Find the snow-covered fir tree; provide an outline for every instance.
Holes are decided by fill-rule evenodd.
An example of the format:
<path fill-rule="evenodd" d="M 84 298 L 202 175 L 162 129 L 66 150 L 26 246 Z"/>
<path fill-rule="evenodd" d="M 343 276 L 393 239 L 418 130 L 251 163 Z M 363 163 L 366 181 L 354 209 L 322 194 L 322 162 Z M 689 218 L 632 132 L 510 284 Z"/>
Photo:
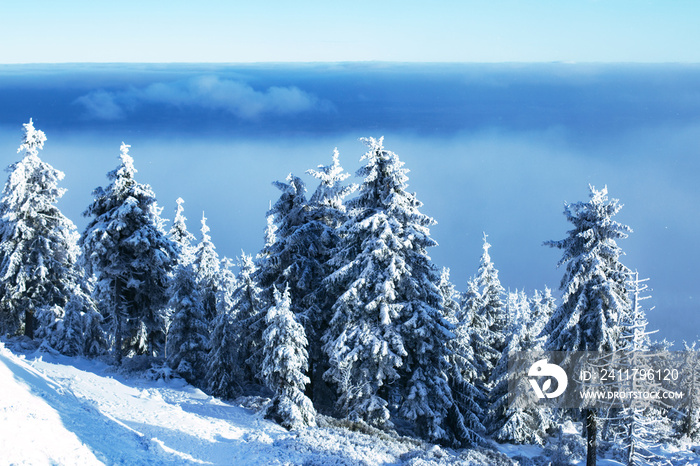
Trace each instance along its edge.
<path fill-rule="evenodd" d="M 165 308 L 168 298 L 169 275 L 177 255 L 177 249 L 164 231 L 163 221 L 160 216 L 161 210 L 150 186 L 139 183 L 134 178 L 136 171 L 128 151 L 130 146 L 122 143 L 120 150 L 120 165 L 106 176 L 111 182 L 107 188 L 97 188 L 93 193 L 94 199 L 84 214 L 90 220 L 79 241 L 84 252 L 83 259 L 87 272 L 94 275 L 96 280 L 94 295 L 106 319 L 116 359 L 137 354 L 161 354 L 165 344 L 166 322 Z"/>
<path fill-rule="evenodd" d="M 448 423 L 453 425 L 453 429 L 462 431 L 462 438 L 466 439 L 469 444 L 475 445 L 484 443 L 482 436 L 485 430 L 481 422 L 483 411 L 481 407 L 485 400 L 485 394 L 475 384 L 478 372 L 475 362 L 476 358 L 472 346 L 472 337 L 470 325 L 473 317 L 460 306 L 461 296 L 449 279 L 449 269 L 444 268 L 441 275 L 439 286 L 443 300 L 443 313 L 445 317 L 454 327 L 455 338 L 448 340 L 448 348 L 450 352 L 448 359 L 450 366 L 448 373 L 450 386 L 453 398 L 457 408 L 448 418 Z"/>
<path fill-rule="evenodd" d="M 484 422 L 488 433 L 495 439 L 501 442 L 509 442 L 518 444 L 533 443 L 542 445 L 546 437 L 546 431 L 551 423 L 551 412 L 543 405 L 520 404 L 526 399 L 516 398 L 512 404 L 509 398 L 509 384 L 514 383 L 528 385 L 527 379 L 521 378 L 514 380 L 508 379 L 512 374 L 527 373 L 527 367 L 520 367 L 524 364 L 530 365 L 527 359 L 519 358 L 509 366 L 509 359 L 517 352 L 535 352 L 543 350 L 544 340 L 540 335 L 549 315 L 542 313 L 547 309 L 540 305 L 535 312 L 524 291 L 509 293 L 506 302 L 507 316 L 514 316 L 507 332 L 506 345 L 497 364 L 492 373 L 489 407 Z M 536 292 L 537 299 L 542 301 L 540 293 Z M 526 386 L 519 391 L 530 389 Z"/>
<path fill-rule="evenodd" d="M 362 157 L 368 162 L 356 173 L 365 179 L 360 189 L 359 196 L 349 201 L 350 219 L 342 228 L 344 237 L 341 247 L 331 260 L 331 265 L 337 270 L 327 278 L 328 292 L 339 297 L 332 307 L 333 316 L 324 338 L 324 350 L 328 356 L 329 368 L 324 375 L 327 380 L 336 385 L 339 397 L 338 406 L 344 415 L 354 421 L 362 421 L 381 426 L 390 420 L 387 385 L 399 380 L 398 368 L 407 354 L 400 331 L 402 308 L 396 282 L 408 277 L 409 271 L 400 252 L 403 246 L 401 239 L 396 235 L 403 225 L 392 216 L 388 204 L 399 199 L 394 193 L 403 192 L 407 178 L 396 155 L 382 150 L 382 140 L 366 140 L 371 149 Z"/>
<path fill-rule="evenodd" d="M 216 316 L 216 297 L 219 284 L 220 263 L 219 258 L 214 245 L 208 233 L 210 230 L 206 223 L 206 218 L 203 214 L 201 222 L 201 233 L 202 237 L 194 253 L 193 261 L 196 280 L 204 310 L 204 316 L 207 323 L 212 323 Z"/>
<path fill-rule="evenodd" d="M 209 339 L 209 333 L 205 318 L 203 301 L 196 280 L 192 263 L 185 265 L 181 264 L 177 266 L 171 285 L 170 299 L 168 304 L 173 313 L 172 320 L 167 337 L 166 356 L 167 364 L 192 385 L 203 386 L 203 377 L 205 373 Z"/>
<path fill-rule="evenodd" d="M 57 309 L 50 313 L 60 315 L 61 318 L 53 320 L 45 326 L 41 335 L 45 343 L 61 353 L 70 356 L 83 356 L 94 357 L 104 354 L 108 348 L 106 336 L 102 327 L 103 319 L 87 290 L 77 288 L 63 309 Z"/>
<path fill-rule="evenodd" d="M 563 240 L 544 242 L 547 246 L 559 248 L 564 252 L 558 266 L 566 265 L 566 270 L 561 282 L 562 301 L 544 330 L 548 337 L 546 349 L 552 351 L 614 351 L 621 347 L 622 320 L 631 308 L 628 283 L 630 270 L 619 261 L 623 253 L 615 240 L 626 238 L 631 229 L 612 219 L 622 207 L 615 198 L 608 202 L 607 187 L 599 191 L 590 185 L 590 201 L 565 205 L 564 215 L 574 227 Z"/>
<path fill-rule="evenodd" d="M 305 198 L 306 187 L 301 179 L 291 174 L 287 176 L 286 181 L 273 183 L 281 192 L 280 197 L 267 214 L 274 219 L 276 228 L 274 241 L 268 242 L 261 254 L 271 259 L 260 263 L 259 280 L 265 301 L 270 305 L 274 287 L 289 286 L 291 310 L 304 326 L 306 333 L 314 344 L 309 349 L 309 375 L 312 381 L 308 386 L 308 395 L 313 398 L 314 386 L 318 385 L 325 368 L 324 359 L 319 340 L 330 319 L 328 309 L 332 303 L 331 298 L 320 285 L 329 272 L 327 262 L 340 241 L 336 230 L 346 218 L 342 200 L 352 189 L 341 184 L 348 176 L 339 165 L 337 150 L 334 155 L 333 164 L 329 166 L 319 166 L 319 170 L 308 171 L 321 182 L 309 201 Z"/>
<path fill-rule="evenodd" d="M 78 298 L 77 305 L 83 312 L 83 331 L 84 347 L 83 354 L 88 357 L 96 357 L 105 354 L 109 349 L 109 342 L 104 329 L 104 319 L 102 315 L 99 311 L 97 305 L 90 295 L 86 294 L 83 298 L 79 295 L 74 295 L 71 299 Z"/>
<path fill-rule="evenodd" d="M 534 291 L 531 303 L 530 321 L 529 324 L 531 327 L 529 334 L 533 340 L 531 344 L 532 348 L 543 349 L 546 342 L 546 337 L 543 333 L 544 328 L 556 310 L 556 302 L 553 296 L 550 288 L 545 286 L 544 291 L 536 290 Z"/>
<path fill-rule="evenodd" d="M 218 313 L 211 336 L 211 350 L 208 358 L 207 377 L 210 391 L 219 396 L 233 398 L 246 393 L 245 386 L 254 382 L 259 367 L 258 356 L 262 354 L 261 347 L 262 333 L 264 329 L 264 314 L 261 314 L 263 306 L 261 291 L 256 282 L 257 268 L 251 256 L 243 253 L 238 260 L 239 274 L 235 281 L 230 277 L 221 281 L 221 289 L 219 290 Z"/>
<path fill-rule="evenodd" d="M 473 379 L 475 387 L 481 395 L 481 403 L 485 406 L 488 393 L 488 388 L 484 379 L 484 375 L 489 367 L 489 361 L 497 360 L 501 355 L 488 343 L 495 339 L 489 327 L 488 320 L 481 310 L 483 309 L 482 302 L 476 278 L 472 277 L 467 282 L 467 287 L 465 291 L 462 295 L 461 307 L 463 315 L 467 322 L 469 341 L 474 358 L 472 362 L 473 367 L 476 372 Z M 483 408 L 482 415 L 485 415 Z"/>
<path fill-rule="evenodd" d="M 45 134 L 34 127 L 31 118 L 28 124 L 24 124 L 24 136 L 18 152 L 23 154 L 22 160 L 11 165 L 7 170 L 10 174 L 0 200 L 0 334 L 23 334 L 34 337 L 36 314 L 44 310 L 53 314 L 54 318 L 44 323 L 50 325 L 55 318 L 62 317 L 62 309 L 79 287 L 82 280 L 81 270 L 76 265 L 79 254 L 77 244 L 78 234 L 73 223 L 61 213 L 56 204 L 66 191 L 58 186 L 65 175 L 41 160 L 38 155 L 46 140 Z"/>
<path fill-rule="evenodd" d="M 551 351 L 599 351 L 614 352 L 621 347 L 621 322 L 631 308 L 628 284 L 629 269 L 620 262 L 620 257 L 623 253 L 615 240 L 626 238 L 632 229 L 612 219 L 622 207 L 615 198 L 608 202 L 607 187 L 599 191 L 590 185 L 590 201 L 565 205 L 564 215 L 574 227 L 563 240 L 544 242 L 547 246 L 559 248 L 564 252 L 558 266 L 566 265 L 566 270 L 561 282 L 562 301 L 543 330 L 548 336 L 545 349 Z M 586 409 L 584 413 L 587 436 L 587 466 L 595 465 L 597 456 L 597 415 L 595 409 Z"/>
<path fill-rule="evenodd" d="M 445 421 L 449 410 L 455 407 L 447 381 L 447 341 L 454 337 L 450 325 L 441 314 L 442 298 L 438 289 L 439 275 L 427 253 L 427 248 L 435 245 L 428 228 L 436 222 L 419 211 L 421 204 L 414 195 L 406 191 L 407 171 L 395 153 L 383 149 L 382 140 L 364 139 L 370 150 L 362 158 L 367 163 L 357 171 L 364 179 L 358 196 L 348 202 L 350 218 L 342 228 L 343 243 L 329 264 L 337 269 L 327 280 L 329 292 L 339 297 L 332 308 L 333 316 L 323 341 L 330 365 L 324 376 L 338 387 L 340 410 L 350 419 L 381 426 L 387 424 L 390 418 L 389 401 L 397 401 L 402 415 L 413 421 L 419 432 L 434 440 L 448 441 L 459 432 L 446 431 L 449 427 Z"/>
<path fill-rule="evenodd" d="M 231 399 L 242 393 L 241 386 L 243 379 L 245 360 L 240 358 L 242 332 L 235 324 L 238 310 L 235 306 L 234 296 L 239 283 L 231 270 L 232 264 L 230 259 L 225 258 L 221 261 L 219 285 L 217 293 L 217 315 L 214 321 L 210 339 L 210 351 L 207 358 L 207 373 L 206 377 L 209 392 L 220 397 Z M 247 270 L 243 267 L 241 277 L 251 274 L 253 261 L 248 258 L 252 266 Z"/>
<path fill-rule="evenodd" d="M 310 399 L 303 392 L 309 380 L 305 373 L 307 369 L 307 341 L 303 326 L 297 322 L 294 315 L 291 311 L 289 290 L 285 288 L 284 294 L 280 294 L 278 290 L 274 290 L 275 304 L 268 309 L 266 316 L 266 326 L 263 336 L 263 359 L 261 375 L 266 385 L 274 394 L 266 413 L 267 417 L 274 419 L 283 426 L 289 429 L 315 425 L 315 411 Z"/>
<path fill-rule="evenodd" d="M 277 181 L 272 184 L 281 191 L 279 199 L 272 205 L 267 215 L 274 222 L 275 228 L 274 234 L 269 238 L 260 254 L 269 260 L 260 261 L 258 279 L 267 307 L 274 306 L 274 290 L 284 285 L 289 287 L 291 310 L 307 330 L 309 319 L 305 312 L 313 303 L 309 296 L 318 288 L 319 281 L 323 276 L 321 264 L 310 257 L 321 247 L 316 242 L 316 238 L 309 230 L 308 206 L 305 194 L 306 190 L 305 183 L 298 177 L 289 173 L 285 182 Z"/>
<path fill-rule="evenodd" d="M 358 187 L 354 184 L 345 185 L 344 181 L 350 176 L 340 165 L 338 152 L 335 148 L 331 165 L 319 165 L 317 170 L 311 169 L 306 172 L 319 180 L 319 184 L 307 203 L 307 211 L 304 224 L 298 234 L 307 237 L 302 248 L 307 245 L 308 270 L 313 273 L 311 282 L 307 286 L 310 291 L 301 302 L 306 306 L 307 336 L 310 342 L 309 349 L 309 371 L 310 383 L 306 391 L 315 403 L 323 401 L 315 393 L 323 383 L 323 375 L 328 368 L 327 359 L 322 349 L 321 339 L 327 330 L 332 316 L 331 308 L 337 297 L 328 293 L 322 282 L 334 269 L 327 263 L 340 245 L 341 239 L 338 230 L 347 219 L 344 199 Z"/>
<path fill-rule="evenodd" d="M 612 431 L 615 446 L 623 451 L 626 466 L 636 466 L 658 464 L 662 459 L 652 451 L 658 437 L 663 417 L 659 405 L 648 400 L 630 399 L 619 408 L 608 410 L 609 418 L 603 420 L 607 421 L 606 430 Z M 629 285 L 632 301 L 632 306 L 621 322 L 622 331 L 621 336 L 622 345 L 618 352 L 620 362 L 610 366 L 630 371 L 643 371 L 647 373 L 655 371 L 652 359 L 658 355 L 650 351 L 651 345 L 649 335 L 655 332 L 647 332 L 648 321 L 641 302 L 651 296 L 641 296 L 648 288 L 644 280 L 640 280 L 637 271 L 630 276 Z M 661 390 L 661 381 L 649 380 L 641 380 L 637 377 L 620 377 L 612 383 L 616 390 L 633 392 L 654 391 Z"/>
<path fill-rule="evenodd" d="M 269 277 L 275 276 L 269 272 L 275 269 L 275 264 L 279 259 L 272 254 L 272 249 L 277 240 L 277 226 L 272 215 L 268 214 L 266 218 L 267 222 L 264 232 L 264 245 L 250 265 L 251 271 L 249 279 L 244 281 L 239 280 L 236 295 L 238 295 L 238 288 L 246 295 L 240 295 L 245 301 L 242 308 L 245 312 L 236 315 L 237 325 L 242 325 L 243 331 L 241 338 L 242 350 L 245 357 L 245 367 L 251 371 L 251 380 L 255 379 L 259 380 L 259 373 L 263 358 L 262 353 L 262 334 L 265 328 L 265 317 L 267 311 L 274 301 L 272 289 L 264 284 L 269 284 Z M 243 273 L 243 266 L 241 266 L 241 278 Z M 240 307 L 233 305 L 236 309 Z"/>
<path fill-rule="evenodd" d="M 184 215 L 184 201 L 181 197 L 176 200 L 177 205 L 175 217 L 171 228 L 168 234 L 169 237 L 179 249 L 178 254 L 178 263 L 181 264 L 186 265 L 194 260 L 194 247 L 192 244 L 196 239 L 194 235 L 188 231 L 186 224 L 186 218 Z"/>
<path fill-rule="evenodd" d="M 679 366 L 684 369 L 680 372 L 680 381 L 679 386 L 683 388 L 685 395 L 675 407 L 682 415 L 678 428 L 678 431 L 681 436 L 691 441 L 696 441 L 700 440 L 700 350 L 697 346 L 697 341 L 690 344 L 684 341 L 684 347 L 682 353 L 682 359 Z"/>
<path fill-rule="evenodd" d="M 475 312 L 475 319 L 479 326 L 485 325 L 485 329 L 479 329 L 481 344 L 491 349 L 479 353 L 483 360 L 483 371 L 478 375 L 481 383 L 487 390 L 491 388 L 492 373 L 500 358 L 506 346 L 507 327 L 509 323 L 503 298 L 505 291 L 500 282 L 498 272 L 491 259 L 489 252 L 491 246 L 487 241 L 487 234 L 483 235 L 483 250 L 476 278 L 476 283 L 479 290 L 479 306 Z"/>

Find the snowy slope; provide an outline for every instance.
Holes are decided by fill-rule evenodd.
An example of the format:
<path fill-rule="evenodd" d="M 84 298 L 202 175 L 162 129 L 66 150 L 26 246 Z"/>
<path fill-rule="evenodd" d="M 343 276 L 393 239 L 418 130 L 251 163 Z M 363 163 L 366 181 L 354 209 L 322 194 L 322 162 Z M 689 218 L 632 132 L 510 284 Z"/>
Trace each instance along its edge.
<path fill-rule="evenodd" d="M 15 355 L 0 343 L 0 464 L 217 464 L 253 465 L 312 464 L 477 464 L 472 453 L 461 455 L 415 441 L 372 436 L 337 428 L 318 428 L 292 433 L 247 409 L 222 402 L 176 379 L 168 381 L 125 377 L 100 362 L 41 353 L 24 356 Z"/>
<path fill-rule="evenodd" d="M 463 450 L 453 451 L 413 440 L 380 434 L 367 435 L 322 422 L 325 426 L 296 432 L 289 432 L 252 411 L 209 396 L 178 379 L 155 381 L 135 376 L 129 377 L 98 361 L 64 357 L 50 353 L 31 352 L 26 356 L 14 354 L 0 342 L 0 464 L 32 464 L 88 465 L 103 464 L 146 465 L 160 464 L 267 465 L 378 465 L 383 464 L 432 465 L 494 465 L 517 464 L 507 458 L 533 458 L 543 453 L 541 447 L 501 445 L 497 448 L 504 454 Z M 672 450 L 658 451 L 673 460 L 673 464 L 697 465 L 699 457 L 690 450 Z M 617 461 L 600 459 L 599 465 L 620 465 Z"/>

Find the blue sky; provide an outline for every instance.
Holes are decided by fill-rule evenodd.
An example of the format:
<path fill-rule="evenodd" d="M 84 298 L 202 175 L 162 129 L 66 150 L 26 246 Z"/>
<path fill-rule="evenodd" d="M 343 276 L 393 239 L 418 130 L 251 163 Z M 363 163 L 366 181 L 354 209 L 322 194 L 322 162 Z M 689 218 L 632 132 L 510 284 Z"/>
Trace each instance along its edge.
<path fill-rule="evenodd" d="M 75 0 L 69 2 L 8 0 L 0 8 L 0 63 L 113 62 L 265 62 L 334 61 L 543 62 L 555 61 L 604 62 L 700 62 L 699 2 L 691 0 L 519 0 L 423 1 L 405 0 L 301 1 L 247 1 L 207 0 L 195 2 L 188 0 L 111 1 Z"/>
<path fill-rule="evenodd" d="M 699 216 L 700 130 L 700 2 L 687 0 L 411 1 L 132 1 L 8 1 L 0 4 L 0 166 L 14 162 L 22 125 L 31 117 L 49 138 L 42 158 L 65 172 L 67 193 L 60 206 L 81 229 L 92 189 L 106 183 L 105 174 L 116 165 L 120 142 L 131 144 L 140 180 L 153 185 L 166 216 L 171 219 L 177 197 L 183 197 L 191 231 L 196 232 L 204 209 L 221 255 L 237 256 L 242 248 L 253 255 L 261 246 L 267 205 L 279 195 L 271 182 L 330 161 L 334 146 L 340 149 L 342 164 L 354 174 L 364 149 L 357 138 L 386 135 L 386 147 L 397 152 L 410 170 L 410 187 L 438 222 L 432 231 L 440 246 L 430 252 L 438 266 L 450 266 L 456 286 L 462 290 L 478 265 L 483 230 L 490 234 L 491 253 L 506 288 L 557 288 L 563 271 L 556 268 L 560 252 L 542 247 L 542 241 L 563 238 L 569 226 L 562 215 L 563 201 L 587 200 L 589 183 L 608 189 L 626 205 L 619 217 L 636 231 L 622 243 L 626 263 L 650 279 L 656 310 L 648 314 L 653 328 L 674 341 L 698 339 Z M 497 63 L 484 65 L 410 65 L 402 62 Z M 293 62 L 289 65 L 244 65 L 240 63 Z M 190 65 L 135 65 L 176 62 Z M 620 66 L 618 62 L 636 62 L 644 65 Z M 230 67 L 201 63 L 238 63 Z"/>

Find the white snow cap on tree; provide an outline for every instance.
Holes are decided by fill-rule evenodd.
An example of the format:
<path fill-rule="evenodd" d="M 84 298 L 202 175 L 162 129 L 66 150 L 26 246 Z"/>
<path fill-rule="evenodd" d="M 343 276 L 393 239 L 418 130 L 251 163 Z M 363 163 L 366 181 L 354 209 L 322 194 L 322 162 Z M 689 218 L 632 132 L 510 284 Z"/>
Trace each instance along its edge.
<path fill-rule="evenodd" d="M 24 137 L 23 142 L 18 149 L 17 152 L 25 151 L 28 154 L 37 155 L 39 150 L 43 149 L 44 143 L 47 139 L 43 131 L 34 129 L 33 121 L 30 117 L 29 123 L 23 124 L 24 130 Z"/>
<path fill-rule="evenodd" d="M 184 215 L 184 209 L 183 205 L 185 201 L 181 197 L 176 200 L 177 205 L 175 217 L 173 221 L 173 224 L 169 232 L 169 238 L 173 241 L 180 247 L 179 262 L 183 264 L 186 264 L 192 261 L 194 253 L 192 243 L 195 239 L 194 235 L 188 231 L 186 224 L 187 219 Z"/>

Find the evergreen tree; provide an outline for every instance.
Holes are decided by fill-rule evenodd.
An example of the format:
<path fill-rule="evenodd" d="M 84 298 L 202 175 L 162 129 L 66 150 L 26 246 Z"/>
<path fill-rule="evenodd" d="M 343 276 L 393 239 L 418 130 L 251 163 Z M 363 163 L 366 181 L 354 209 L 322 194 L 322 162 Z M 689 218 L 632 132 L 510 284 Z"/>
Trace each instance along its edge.
<path fill-rule="evenodd" d="M 447 441 L 457 433 L 445 431 L 447 411 L 455 408 L 447 383 L 447 340 L 453 338 L 450 325 L 441 315 L 442 299 L 438 288 L 439 276 L 427 253 L 427 248 L 436 245 L 429 233 L 429 227 L 436 221 L 418 211 L 421 205 L 414 194 L 406 192 L 407 172 L 395 153 L 384 150 L 382 140 L 364 139 L 370 150 L 362 158 L 368 162 L 357 171 L 364 179 L 358 196 L 348 202 L 351 217 L 342 228 L 343 243 L 329 264 L 337 269 L 327 280 L 330 294 L 338 297 L 332 308 L 333 316 L 323 341 L 330 367 L 324 376 L 338 387 L 340 409 L 352 420 L 358 420 L 381 426 L 390 422 L 389 399 L 399 401 L 402 415 L 413 421 L 419 432 L 431 438 Z"/>
<path fill-rule="evenodd" d="M 459 304 L 461 297 L 449 279 L 449 269 L 444 268 L 440 278 L 439 288 L 443 298 L 443 312 L 447 321 L 453 325 L 455 337 L 447 342 L 450 353 L 448 359 L 450 365 L 449 376 L 449 384 L 456 407 L 448 416 L 448 425 L 470 444 L 473 445 L 485 443 L 482 437 L 485 429 L 481 422 L 483 411 L 481 407 L 485 399 L 485 395 L 475 384 L 478 370 L 475 364 L 475 356 L 472 346 L 472 338 L 470 326 L 472 318 Z"/>
<path fill-rule="evenodd" d="M 196 239 L 187 229 L 186 222 L 187 219 L 184 215 L 184 201 L 181 197 L 176 200 L 177 205 L 176 214 L 171 228 L 168 235 L 171 240 L 179 249 L 178 258 L 178 263 L 186 265 L 194 260 L 194 248 L 191 243 Z"/>
<path fill-rule="evenodd" d="M 107 175 L 111 183 L 106 189 L 98 188 L 93 192 L 95 198 L 84 214 L 91 218 L 79 242 L 84 252 L 84 264 L 87 272 L 96 277 L 95 297 L 107 320 L 117 361 L 121 361 L 122 355 L 147 354 L 158 355 L 164 347 L 167 321 L 164 309 L 168 299 L 167 293 L 170 273 L 178 250 L 167 237 L 153 191 L 150 186 L 138 183 L 134 178 L 136 171 L 128 151 L 130 146 L 122 144 L 120 151 L 120 165 Z"/>
<path fill-rule="evenodd" d="M 614 415 L 609 418 L 607 428 L 613 431 L 616 446 L 623 448 L 627 466 L 637 466 L 660 463 L 661 458 L 650 450 L 656 443 L 662 416 L 658 404 L 645 400 L 631 399 L 620 408 L 607 410 Z M 651 344 L 649 336 L 652 332 L 647 332 L 646 314 L 640 302 L 651 297 L 640 295 L 647 289 L 646 280 L 640 280 L 636 271 L 628 281 L 633 305 L 621 322 L 621 332 L 622 347 L 618 350 L 620 362 L 611 366 L 630 371 L 643 371 L 648 374 L 654 370 L 651 358 L 657 355 L 650 352 Z M 615 388 L 621 392 L 636 392 L 649 391 L 653 392 L 661 389 L 661 381 L 641 380 L 637 377 L 620 377 L 615 383 Z"/>
<path fill-rule="evenodd" d="M 508 316 L 513 316 L 506 341 L 506 346 L 492 374 L 489 410 L 484 420 L 488 434 L 500 442 L 509 442 L 518 444 L 533 443 L 542 445 L 546 436 L 546 431 L 550 426 L 551 413 L 544 406 L 536 405 L 524 406 L 518 403 L 525 399 L 516 399 L 515 403 L 509 404 L 509 383 L 527 385 L 527 380 L 519 377 L 514 380 L 509 379 L 510 374 L 527 373 L 527 367 L 521 367 L 525 360 L 518 359 L 509 367 L 509 359 L 517 352 L 543 351 L 544 339 L 539 335 L 549 316 L 545 314 L 541 295 L 537 290 L 534 295 L 539 302 L 535 310 L 531 309 L 531 305 L 524 291 L 508 293 L 506 311 Z"/>
<path fill-rule="evenodd" d="M 166 353 L 166 358 L 169 366 L 192 385 L 203 386 L 203 377 L 205 373 L 208 348 L 208 329 L 205 319 L 203 302 L 196 281 L 192 264 L 177 266 L 171 289 L 169 306 L 173 311 L 173 318 L 168 334 Z"/>
<path fill-rule="evenodd" d="M 461 306 L 467 329 L 471 351 L 475 356 L 472 361 L 473 368 L 475 372 L 472 379 L 476 388 L 481 396 L 481 401 L 485 405 L 488 393 L 487 380 L 483 380 L 491 361 L 497 360 L 500 356 L 498 353 L 489 343 L 495 339 L 489 327 L 488 321 L 486 317 L 482 312 L 483 308 L 482 301 L 477 283 L 476 278 L 472 277 L 467 281 L 467 288 L 462 297 L 462 301 Z M 485 415 L 484 410 L 481 410 L 482 415 Z"/>
<path fill-rule="evenodd" d="M 236 316 L 237 325 L 243 326 L 241 354 L 245 355 L 245 365 L 251 375 L 250 380 L 258 378 L 263 359 L 261 342 L 264 329 L 266 312 L 274 303 L 274 298 L 271 287 L 265 285 L 270 283 L 269 278 L 275 276 L 269 272 L 275 268 L 279 258 L 272 254 L 272 249 L 277 240 L 277 226 L 274 221 L 274 215 L 267 214 L 267 226 L 264 232 L 264 246 L 256 256 L 255 260 L 245 265 L 252 269 L 248 280 L 239 281 L 240 292 L 246 295 L 241 295 L 243 312 Z M 237 289 L 235 295 L 239 294 Z"/>
<path fill-rule="evenodd" d="M 83 356 L 94 357 L 104 354 L 107 350 L 107 343 L 102 324 L 102 318 L 94 302 L 86 291 L 78 289 L 71 297 L 63 309 L 54 310 L 60 317 L 45 327 L 44 340 L 48 345 L 63 354 L 70 356 Z"/>
<path fill-rule="evenodd" d="M 79 253 L 76 243 L 78 235 L 74 224 L 61 213 L 56 204 L 66 190 L 57 186 L 65 175 L 41 160 L 37 154 L 46 140 L 44 133 L 35 129 L 31 118 L 29 123 L 24 124 L 24 137 L 18 151 L 24 154 L 23 159 L 7 168 L 10 174 L 0 200 L 0 334 L 23 334 L 34 337 L 35 314 L 43 309 L 59 309 L 53 315 L 60 317 L 63 308 L 80 284 L 82 278 L 80 269 L 75 266 Z"/>
<path fill-rule="evenodd" d="M 319 165 L 317 170 L 310 169 L 306 172 L 319 180 L 319 184 L 307 203 L 308 209 L 304 224 L 299 233 L 306 237 L 305 244 L 300 247 L 307 252 L 311 280 L 307 285 L 308 291 L 302 301 L 307 319 L 307 335 L 311 343 L 309 347 L 309 371 L 310 383 L 307 387 L 307 392 L 314 402 L 320 401 L 314 389 L 323 385 L 323 375 L 328 369 L 327 360 L 322 350 L 321 339 L 327 330 L 332 316 L 331 308 L 337 297 L 328 293 L 322 282 L 334 271 L 328 262 L 340 245 L 341 239 L 338 230 L 348 218 L 343 200 L 358 187 L 354 184 L 344 185 L 344 181 L 350 176 L 340 165 L 338 152 L 335 148 L 331 165 Z"/>
<path fill-rule="evenodd" d="M 239 328 L 236 324 L 236 318 L 242 303 L 235 298 L 239 283 L 231 270 L 231 261 L 225 257 L 222 262 L 217 299 L 217 316 L 214 321 L 210 344 L 211 348 L 207 360 L 207 372 L 206 379 L 211 393 L 220 397 L 231 399 L 243 393 L 241 386 L 244 376 L 245 358 L 241 357 L 244 336 L 243 328 Z M 254 269 L 251 257 L 243 255 L 241 269 L 240 279 L 250 281 L 250 275 Z M 247 268 L 245 264 L 250 264 Z"/>
<path fill-rule="evenodd" d="M 268 307 L 274 306 L 274 290 L 285 284 L 289 286 L 291 311 L 306 323 L 307 316 L 299 316 L 307 309 L 308 296 L 316 288 L 312 288 L 322 275 L 319 264 L 308 257 L 319 247 L 314 242 L 315 238 L 306 231 L 309 210 L 305 194 L 306 190 L 304 182 L 290 173 L 284 182 L 277 181 L 272 184 L 281 190 L 280 197 L 268 212 L 268 219 L 274 222 L 275 230 L 260 254 L 270 259 L 260 262 L 259 270 L 259 283 L 263 291 Z"/>
<path fill-rule="evenodd" d="M 109 349 L 109 343 L 104 330 L 104 319 L 95 302 L 89 294 L 85 294 L 78 302 L 83 312 L 83 329 L 84 345 L 83 355 L 90 357 L 96 357 L 105 354 Z M 75 298 L 81 295 L 74 295 Z"/>
<path fill-rule="evenodd" d="M 550 288 L 545 286 L 544 291 L 535 290 L 533 295 L 531 307 L 530 320 L 528 324 L 531 328 L 528 334 L 532 341 L 529 345 L 530 348 L 542 350 L 546 342 L 546 337 L 543 333 L 544 328 L 547 324 L 554 313 L 556 309 L 556 303 Z"/>
<path fill-rule="evenodd" d="M 682 398 L 676 408 L 682 413 L 682 417 L 678 430 L 680 435 L 691 441 L 697 442 L 700 438 L 700 353 L 694 341 L 691 346 L 684 342 L 684 349 L 682 353 L 682 359 L 680 367 L 684 368 L 680 373 L 680 381 L 679 386 L 683 388 L 686 395 Z"/>
<path fill-rule="evenodd" d="M 326 264 L 340 240 L 336 230 L 346 218 L 342 200 L 353 188 L 341 186 L 347 175 L 339 164 L 337 150 L 331 166 L 319 166 L 319 170 L 308 171 L 321 182 L 309 201 L 305 198 L 306 187 L 301 179 L 291 174 L 282 182 L 273 183 L 281 192 L 279 200 L 273 205 L 268 213 L 272 217 L 277 228 L 275 238 L 265 249 L 264 254 L 272 259 L 260 265 L 259 279 L 266 301 L 270 304 L 273 289 L 284 284 L 289 287 L 291 308 L 299 322 L 303 324 L 307 335 L 313 343 L 318 342 L 330 319 L 329 310 L 332 300 L 324 291 L 321 285 L 329 270 Z M 326 367 L 320 344 L 313 344 L 309 349 L 309 374 L 311 382 L 307 387 L 309 397 L 314 398 L 314 389 Z"/>
<path fill-rule="evenodd" d="M 218 255 L 208 233 L 210 230 L 206 223 L 206 218 L 203 214 L 201 222 L 202 225 L 201 230 L 202 238 L 194 253 L 194 270 L 196 274 L 196 280 L 204 310 L 205 322 L 210 323 L 216 318 L 216 298 L 218 287 L 220 268 Z"/>
<path fill-rule="evenodd" d="M 212 350 L 209 355 L 207 378 L 211 392 L 230 399 L 245 393 L 245 385 L 253 383 L 261 365 L 257 361 L 262 361 L 261 341 L 265 323 L 261 310 L 263 306 L 260 289 L 256 282 L 257 268 L 251 256 L 242 254 L 238 261 L 239 274 L 236 280 L 223 280 L 220 295 L 219 308 L 212 335 Z"/>
<path fill-rule="evenodd" d="M 275 305 L 269 308 L 266 317 L 266 328 L 263 334 L 263 353 L 264 357 L 261 370 L 261 375 L 267 386 L 275 395 L 268 408 L 266 416 L 276 420 L 286 428 L 291 429 L 306 426 L 315 426 L 315 411 L 311 402 L 304 394 L 304 387 L 310 381 L 305 374 L 307 363 L 307 342 L 303 326 L 298 323 L 290 309 L 290 298 L 288 289 L 281 295 L 275 288 L 274 293 Z"/>
<path fill-rule="evenodd" d="M 495 267 L 489 254 L 490 244 L 486 241 L 487 235 L 483 236 L 483 253 L 480 260 L 480 264 L 476 278 L 476 283 L 479 289 L 479 306 L 476 310 L 475 319 L 479 321 L 478 325 L 483 327 L 482 334 L 478 336 L 482 345 L 487 347 L 483 353 L 483 370 L 479 376 L 481 383 L 488 391 L 491 387 L 492 373 L 500 358 L 506 346 L 506 339 L 508 319 L 503 301 L 504 289 L 501 285 L 498 276 L 498 271 Z"/>
<path fill-rule="evenodd" d="M 552 351 L 600 351 L 615 352 L 621 345 L 621 321 L 631 308 L 627 282 L 630 270 L 619 261 L 623 253 L 615 241 L 626 237 L 632 229 L 613 220 L 613 216 L 619 212 L 622 207 L 617 200 L 608 201 L 607 187 L 599 191 L 590 185 L 590 201 L 585 203 L 565 204 L 565 217 L 575 226 L 564 240 L 544 242 L 549 246 L 564 250 L 559 266 L 566 264 L 566 271 L 561 281 L 562 301 L 543 331 L 549 336 L 544 349 Z M 595 409 L 585 409 L 587 439 L 587 466 L 595 465 L 597 456 L 597 426 Z"/>

